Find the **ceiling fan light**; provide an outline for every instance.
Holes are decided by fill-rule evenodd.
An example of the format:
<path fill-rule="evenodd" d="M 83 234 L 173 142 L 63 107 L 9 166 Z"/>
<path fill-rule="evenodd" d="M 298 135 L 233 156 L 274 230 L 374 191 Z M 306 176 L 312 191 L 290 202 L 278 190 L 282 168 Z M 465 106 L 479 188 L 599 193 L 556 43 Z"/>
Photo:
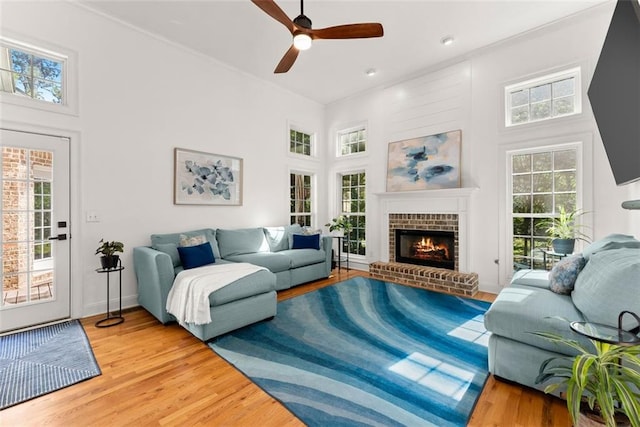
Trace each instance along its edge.
<path fill-rule="evenodd" d="M 312 39 L 311 38 L 308 34 L 303 33 L 299 33 L 293 36 L 293 45 L 299 50 L 306 50 L 310 48 L 312 43 Z"/>

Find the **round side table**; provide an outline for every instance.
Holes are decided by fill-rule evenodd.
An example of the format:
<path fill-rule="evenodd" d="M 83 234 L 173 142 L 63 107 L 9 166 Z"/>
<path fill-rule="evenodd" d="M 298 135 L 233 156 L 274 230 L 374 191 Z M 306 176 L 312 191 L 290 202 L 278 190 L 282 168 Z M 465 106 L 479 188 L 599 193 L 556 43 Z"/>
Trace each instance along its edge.
<path fill-rule="evenodd" d="M 106 318 L 100 320 L 95 323 L 95 326 L 101 328 L 114 326 L 124 322 L 124 318 L 122 315 L 122 271 L 125 268 L 120 264 L 116 267 L 107 269 L 103 268 L 96 269 L 96 272 L 106 274 L 107 296 L 107 307 Z M 119 281 L 119 308 L 118 315 L 116 316 L 111 315 L 110 308 L 110 274 L 118 271 Z"/>

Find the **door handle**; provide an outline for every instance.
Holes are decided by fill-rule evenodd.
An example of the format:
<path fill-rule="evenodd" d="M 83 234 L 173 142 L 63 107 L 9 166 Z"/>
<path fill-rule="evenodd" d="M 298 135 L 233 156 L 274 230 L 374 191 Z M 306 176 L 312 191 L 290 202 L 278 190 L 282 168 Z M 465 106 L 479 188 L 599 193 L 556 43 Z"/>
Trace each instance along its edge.
<path fill-rule="evenodd" d="M 49 240 L 65 240 L 67 239 L 67 235 L 65 234 L 58 234 L 60 235 L 50 237 Z"/>

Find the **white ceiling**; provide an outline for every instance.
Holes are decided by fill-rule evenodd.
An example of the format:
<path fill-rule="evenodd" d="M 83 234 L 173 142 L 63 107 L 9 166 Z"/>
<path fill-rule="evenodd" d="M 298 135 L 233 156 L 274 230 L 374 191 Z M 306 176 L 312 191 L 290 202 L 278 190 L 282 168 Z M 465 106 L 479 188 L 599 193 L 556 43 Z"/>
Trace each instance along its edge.
<path fill-rule="evenodd" d="M 273 70 L 291 44 L 291 35 L 284 26 L 267 15 L 249 0 L 167 0 L 159 1 L 107 0 L 79 0 L 82 4 L 161 37 L 202 53 L 232 67 L 324 104 L 340 99 L 376 86 L 385 85 L 468 53 L 474 50 L 541 26 L 611 0 L 472 0 L 468 1 L 442 0 L 383 1 L 379 0 L 306 0 L 303 11 L 312 20 L 314 28 L 361 22 L 381 22 L 385 33 L 383 38 L 351 40 L 317 40 L 310 50 L 301 52 L 291 70 L 284 74 L 273 74 Z M 291 19 L 299 14 L 299 1 L 275 0 Z M 439 41 L 450 34 L 455 40 L 451 46 L 443 46 Z M 374 67 L 378 73 L 372 77 L 365 76 L 365 71 Z"/>

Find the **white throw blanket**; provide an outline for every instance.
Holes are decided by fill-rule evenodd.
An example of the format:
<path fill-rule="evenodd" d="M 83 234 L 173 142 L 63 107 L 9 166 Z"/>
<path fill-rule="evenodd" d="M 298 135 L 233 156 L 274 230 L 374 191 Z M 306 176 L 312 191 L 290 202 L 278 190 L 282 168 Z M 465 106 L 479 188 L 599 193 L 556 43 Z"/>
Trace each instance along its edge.
<path fill-rule="evenodd" d="M 211 322 L 209 296 L 213 292 L 222 288 L 239 279 L 266 268 L 247 263 L 234 263 L 230 264 L 215 264 L 181 271 L 176 277 L 168 295 L 166 307 L 167 311 L 174 316 L 181 325 L 188 323 L 199 325 Z"/>

